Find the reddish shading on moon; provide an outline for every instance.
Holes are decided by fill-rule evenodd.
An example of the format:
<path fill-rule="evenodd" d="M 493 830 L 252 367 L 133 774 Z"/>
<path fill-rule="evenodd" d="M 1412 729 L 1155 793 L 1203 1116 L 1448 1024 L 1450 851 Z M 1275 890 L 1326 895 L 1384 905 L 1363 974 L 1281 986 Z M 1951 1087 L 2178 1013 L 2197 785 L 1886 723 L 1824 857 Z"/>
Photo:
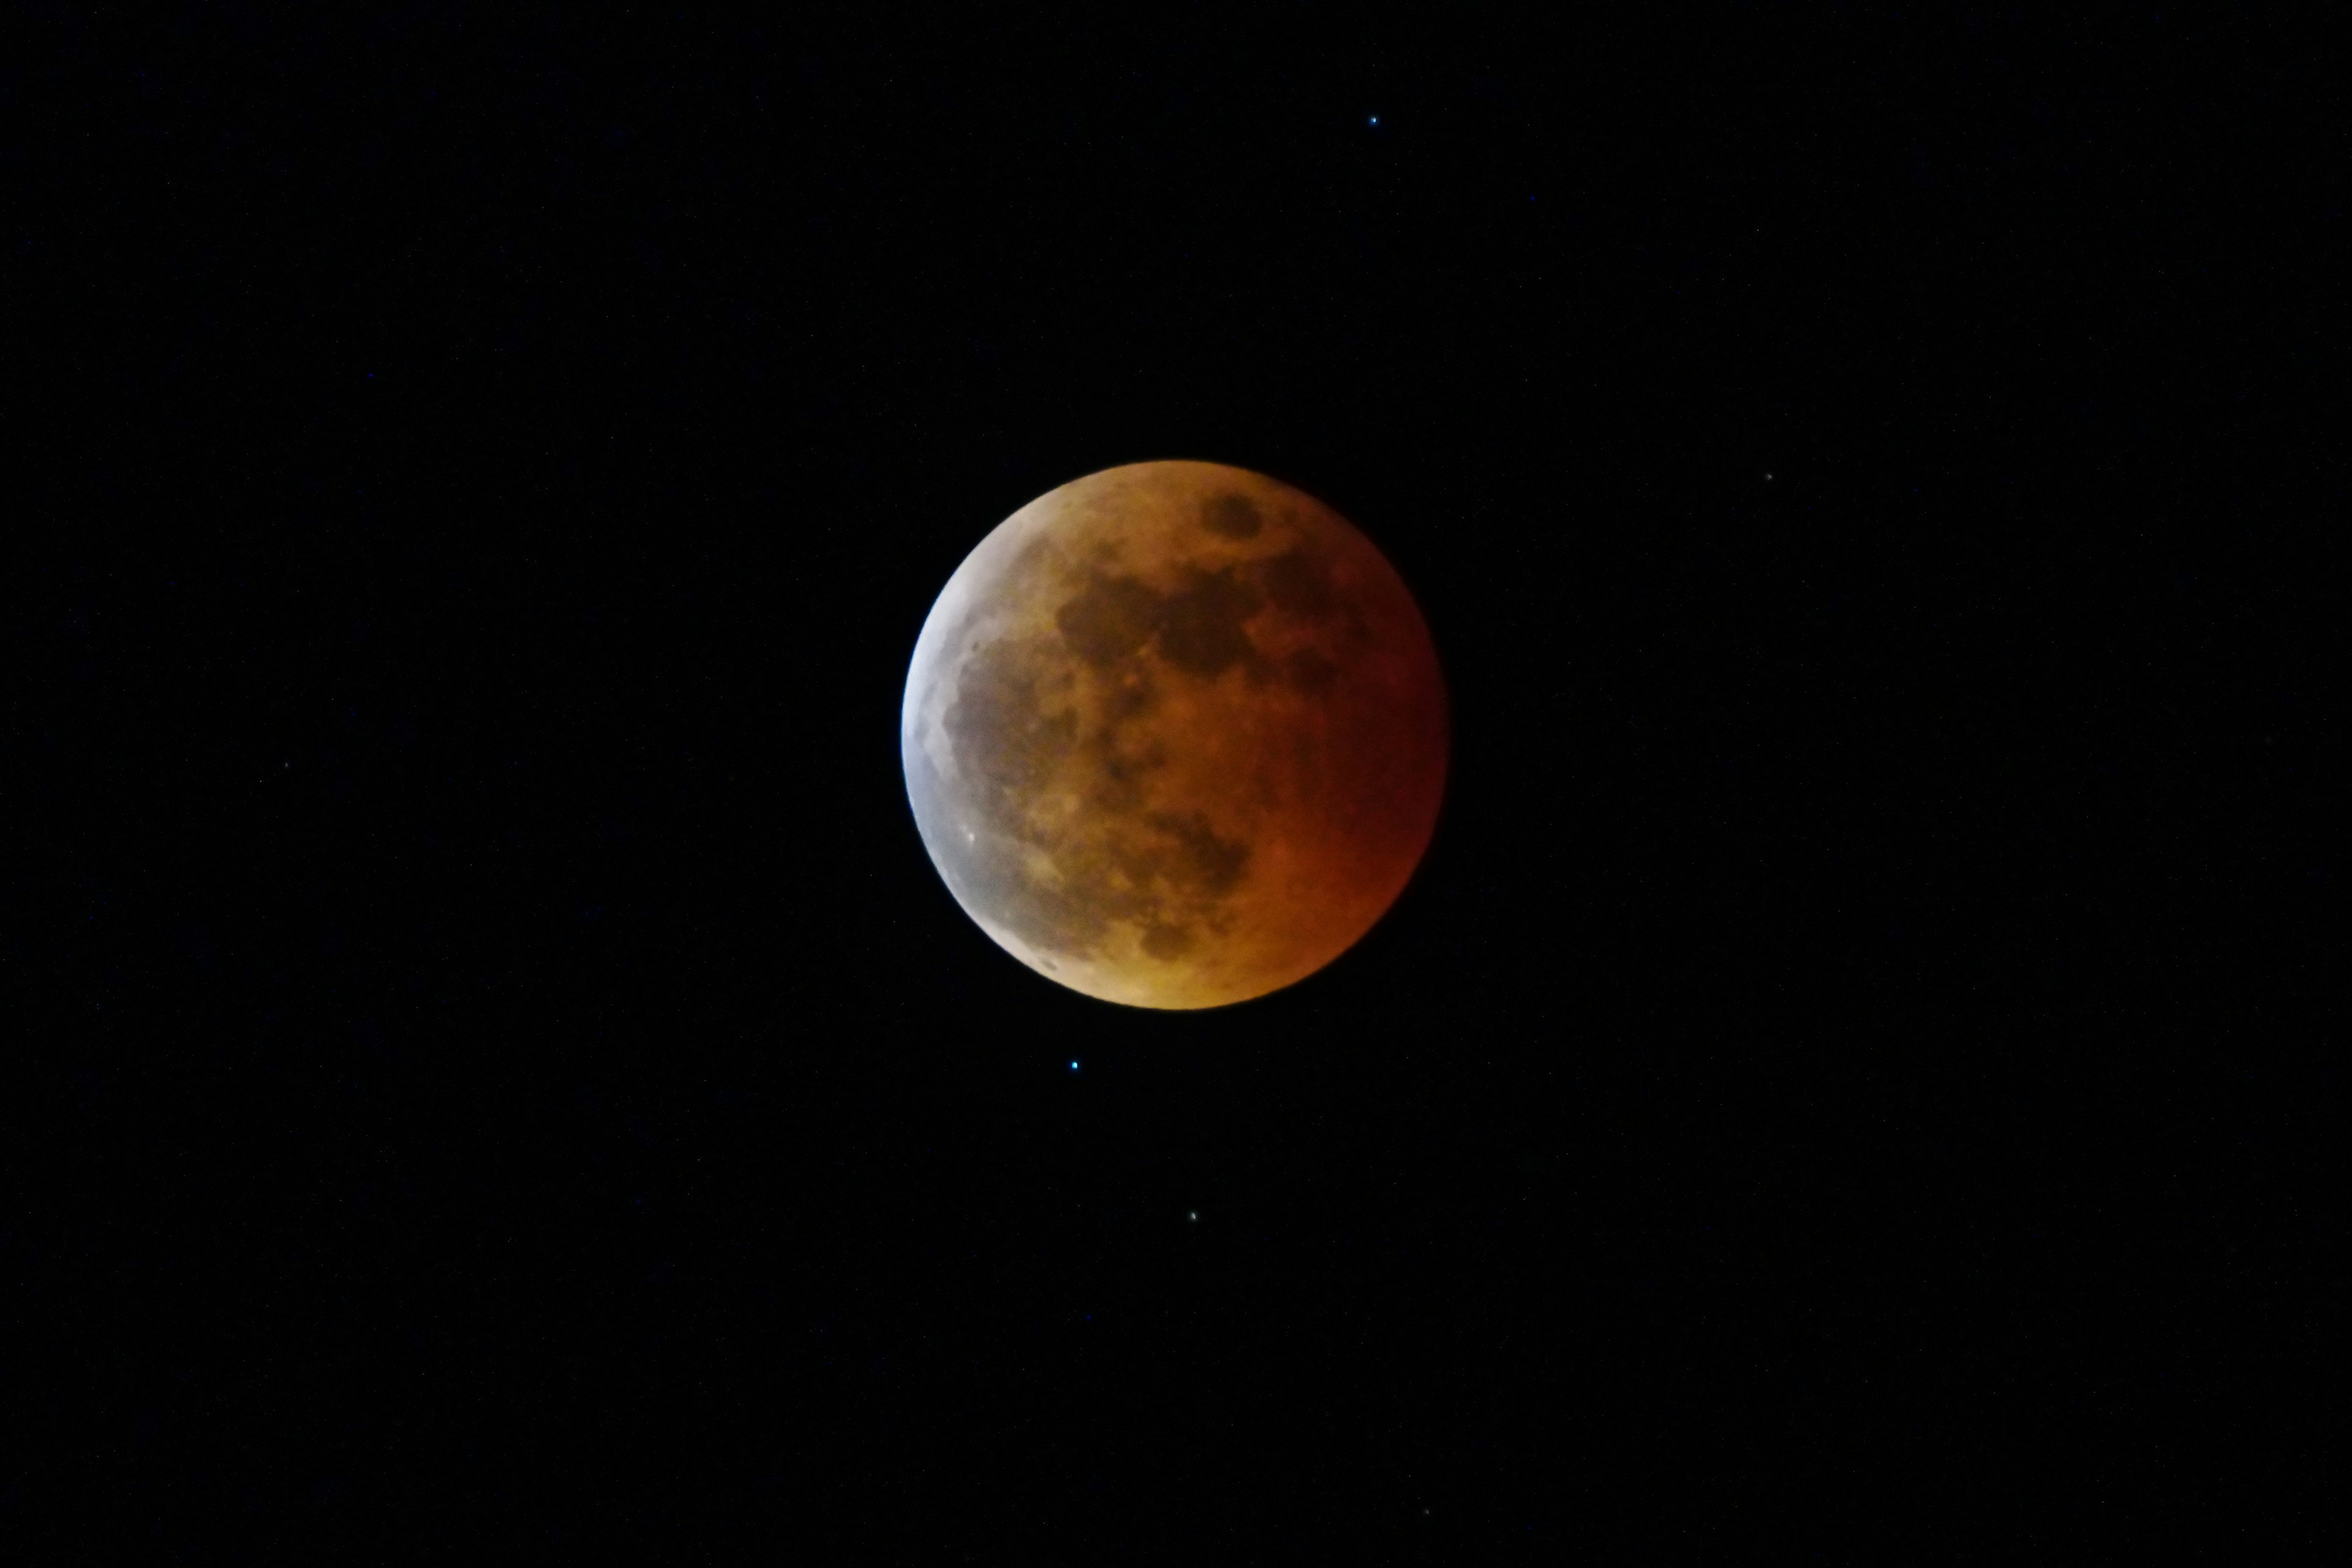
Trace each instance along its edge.
<path fill-rule="evenodd" d="M 902 758 L 919 831 L 954 898 L 992 939 L 1034 970 L 1088 996 L 1172 1010 L 1210 1007 L 1262 995 L 1311 975 L 1354 944 L 1398 898 L 1430 842 L 1445 782 L 1446 702 L 1429 630 L 1399 574 L 1362 534 L 1323 503 L 1261 474 L 1210 463 L 1167 461 L 1118 467 L 1076 480 L 1029 503 L 985 537 L 941 591 L 917 643 L 902 706 Z"/>

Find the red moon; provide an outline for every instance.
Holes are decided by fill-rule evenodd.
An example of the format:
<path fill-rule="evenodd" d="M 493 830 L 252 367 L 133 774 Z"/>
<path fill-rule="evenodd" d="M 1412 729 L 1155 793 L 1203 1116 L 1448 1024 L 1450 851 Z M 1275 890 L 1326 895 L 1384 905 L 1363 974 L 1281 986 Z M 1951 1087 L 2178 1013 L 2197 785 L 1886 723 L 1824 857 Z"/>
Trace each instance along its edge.
<path fill-rule="evenodd" d="M 1431 840 L 1445 782 L 1448 743 L 1446 700 L 1428 626 L 1395 570 L 1362 533 L 1320 501 L 1264 475 L 1208 462 L 1159 461 L 1116 468 L 1067 483 L 1024 507 L 983 539 L 945 585 L 919 637 L 904 695 L 900 742 L 908 793 L 923 842 L 957 901 L 991 938 L 1036 972 L 1090 996 L 1142 1007 L 1191 1010 L 1247 1000 L 1297 983 L 1353 946 L 1400 895 Z"/>

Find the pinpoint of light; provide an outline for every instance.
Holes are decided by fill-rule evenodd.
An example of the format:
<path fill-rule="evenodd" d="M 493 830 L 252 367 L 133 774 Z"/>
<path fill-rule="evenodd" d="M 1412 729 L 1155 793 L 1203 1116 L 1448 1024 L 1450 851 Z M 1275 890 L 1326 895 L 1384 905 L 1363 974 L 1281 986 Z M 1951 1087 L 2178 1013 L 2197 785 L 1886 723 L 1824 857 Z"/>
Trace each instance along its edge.
<path fill-rule="evenodd" d="M 1068 1066 L 1070 1070 L 1074 1071 L 1078 1070 L 1080 1065 L 1078 1061 L 1074 1059 L 1069 1062 Z"/>
<path fill-rule="evenodd" d="M 1372 126 L 1377 126 L 1380 122 L 1380 119 L 1376 114 L 1369 117 L 1368 123 Z"/>

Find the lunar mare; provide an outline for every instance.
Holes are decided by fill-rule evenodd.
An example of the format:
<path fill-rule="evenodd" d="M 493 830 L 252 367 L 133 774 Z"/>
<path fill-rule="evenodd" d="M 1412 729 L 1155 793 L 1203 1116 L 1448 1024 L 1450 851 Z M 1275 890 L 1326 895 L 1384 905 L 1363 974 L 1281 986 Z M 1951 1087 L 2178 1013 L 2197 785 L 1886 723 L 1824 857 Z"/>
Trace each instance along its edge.
<path fill-rule="evenodd" d="M 901 710 L 902 755 L 911 805 L 925 845 L 960 906 L 999 944 L 1041 973 L 1089 995 L 1138 1006 L 1199 1009 L 1259 996 L 1314 973 L 1359 940 L 1401 893 L 1429 843 L 1444 785 L 1447 742 L 1444 693 L 1427 626 L 1398 574 L 1361 533 L 1321 502 L 1267 477 L 1218 464 L 1163 461 L 1112 468 L 1066 484 L 1021 509 L 982 541 L 943 589 L 919 637 Z"/>

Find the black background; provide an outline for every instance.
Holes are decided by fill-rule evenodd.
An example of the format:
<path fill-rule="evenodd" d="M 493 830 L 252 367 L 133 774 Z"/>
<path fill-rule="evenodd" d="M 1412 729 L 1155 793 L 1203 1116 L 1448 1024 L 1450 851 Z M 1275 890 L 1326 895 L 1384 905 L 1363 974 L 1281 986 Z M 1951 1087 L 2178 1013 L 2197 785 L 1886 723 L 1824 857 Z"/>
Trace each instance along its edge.
<path fill-rule="evenodd" d="M 2343 884 L 2310 810 L 2339 736 L 2315 709 L 2317 520 L 2342 512 L 2341 401 L 2313 398 L 2342 323 L 2323 298 L 2316 66 L 2294 39 L 2238 15 L 2095 22 L 2051 7 L 1729 8 L 1634 20 L 1258 9 L 722 14 L 414 5 L 324 21 L 221 6 L 141 28 L 36 8 L 8 81 L 32 131 L 8 151 L 20 348 L 5 405 L 38 538 L 5 718 L 16 778 L 5 969 L 24 1030 L 1 1240 L 23 1368 L 60 1397 L 17 1401 L 0 1531 L 78 1543 L 127 1527 L 164 1561 L 399 1561 L 428 1547 L 913 1561 L 1152 1560 L 1194 1539 L 1235 1562 L 1345 1549 L 1353 1562 L 2062 1556 L 2128 1531 L 2308 1533 L 2324 1448 L 2241 1464 L 2314 1415 L 2318 1270 L 2341 1233 L 2309 1152 L 2333 1090 L 2311 1011 Z M 1000 953 L 953 906 L 916 837 L 897 769 L 899 682 L 930 598 L 977 539 L 1026 500 L 1097 468 L 1171 456 L 1255 467 L 1331 501 L 1382 545 L 1423 599 L 1449 674 L 1458 733 L 1446 815 L 1415 885 L 1360 949 L 1289 993 L 1202 1016 L 1119 1010 L 1056 990 Z"/>

